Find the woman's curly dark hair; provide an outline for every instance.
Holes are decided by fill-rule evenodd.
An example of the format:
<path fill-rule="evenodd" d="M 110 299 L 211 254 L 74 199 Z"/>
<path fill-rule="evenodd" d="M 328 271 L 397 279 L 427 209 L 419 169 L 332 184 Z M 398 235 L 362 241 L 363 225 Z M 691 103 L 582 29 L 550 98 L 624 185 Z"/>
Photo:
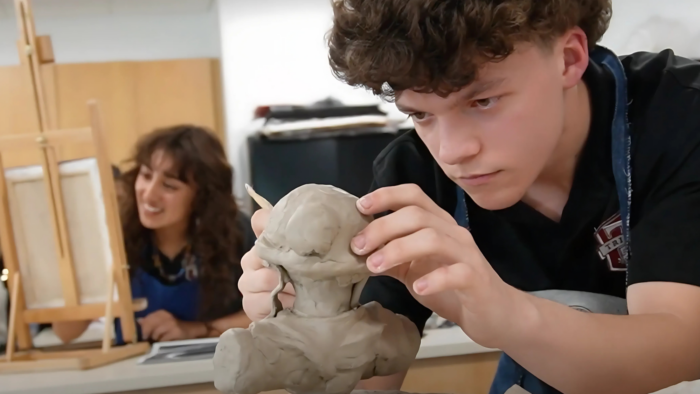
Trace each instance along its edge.
<path fill-rule="evenodd" d="M 202 266 L 200 273 L 201 302 L 200 319 L 212 320 L 223 316 L 230 306 L 239 296 L 234 275 L 240 274 L 240 252 L 243 247 L 243 235 L 237 223 L 239 211 L 233 195 L 233 169 L 227 160 L 224 148 L 216 136 L 204 128 L 188 125 L 180 125 L 156 130 L 144 136 L 138 141 L 131 161 L 134 165 L 119 178 L 122 188 L 120 211 L 126 252 L 131 271 L 144 264 L 144 251 L 151 239 L 150 231 L 141 224 L 136 201 L 135 184 L 142 165 L 150 165 L 154 153 L 162 151 L 172 159 L 180 181 L 197 184 L 189 226 L 190 237 L 193 241 L 192 250 L 199 256 Z"/>
<path fill-rule="evenodd" d="M 352 86 L 362 86 L 389 101 L 395 100 L 395 92 L 410 89 L 424 93 L 435 93 L 444 97 L 470 84 L 476 77 L 479 66 L 486 62 L 504 59 L 513 52 L 516 43 L 527 42 L 546 45 L 571 28 L 578 26 L 587 34 L 589 48 L 593 48 L 607 30 L 612 13 L 611 0 L 332 0 L 334 24 L 328 35 L 329 59 L 334 76 Z"/>

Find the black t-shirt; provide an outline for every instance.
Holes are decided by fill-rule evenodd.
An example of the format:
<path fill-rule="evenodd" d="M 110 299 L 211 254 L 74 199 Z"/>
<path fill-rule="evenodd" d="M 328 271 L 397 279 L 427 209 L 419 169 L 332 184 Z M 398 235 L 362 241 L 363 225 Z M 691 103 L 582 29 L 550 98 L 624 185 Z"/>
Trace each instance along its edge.
<path fill-rule="evenodd" d="M 676 56 L 668 50 L 660 53 L 636 53 L 621 58 L 627 76 L 629 105 L 628 119 L 632 136 L 631 260 L 628 267 L 618 261 L 614 247 L 609 254 L 602 253 L 621 229 L 614 224 L 619 205 L 612 168 L 611 125 L 614 106 L 614 80 L 609 71 L 591 62 L 582 78 L 590 90 L 592 106 L 591 129 L 578 163 L 569 197 L 558 224 L 522 202 L 502 210 L 490 211 L 480 208 L 467 197 L 467 204 L 472 235 L 482 253 L 505 282 L 524 291 L 553 289 L 585 291 L 625 297 L 627 285 L 643 282 L 662 281 L 700 285 L 700 63 Z M 454 214 L 457 201 L 456 185 L 446 177 L 414 130 L 397 137 L 375 160 L 373 189 L 400 184 L 415 183 L 443 209 Z M 361 302 L 377 301 L 386 308 L 408 317 L 422 330 L 431 312 L 416 301 L 403 284 L 389 277 L 371 277 L 363 292 Z"/>

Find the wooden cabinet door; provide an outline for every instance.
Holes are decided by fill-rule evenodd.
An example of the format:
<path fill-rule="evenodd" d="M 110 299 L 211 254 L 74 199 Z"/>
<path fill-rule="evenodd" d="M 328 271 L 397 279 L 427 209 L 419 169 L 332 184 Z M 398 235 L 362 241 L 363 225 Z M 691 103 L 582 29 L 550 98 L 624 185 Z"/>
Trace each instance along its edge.
<path fill-rule="evenodd" d="M 112 163 L 123 168 L 126 160 L 132 155 L 135 143 L 140 136 L 154 129 L 184 123 L 199 125 L 212 129 L 224 141 L 221 91 L 218 59 L 183 59 L 174 60 L 139 62 L 117 62 L 66 64 L 52 64 L 42 66 L 48 111 L 55 126 L 62 129 L 85 127 L 90 125 L 87 101 L 95 99 L 99 103 L 107 136 L 109 157 Z M 21 67 L 0 67 L 0 135 L 39 130 L 31 89 L 28 80 L 23 80 Z M 94 155 L 91 146 L 68 146 L 58 153 L 61 161 Z M 38 162 L 38 154 L 34 157 L 25 151 L 4 159 L 7 166 L 24 165 Z"/>
<path fill-rule="evenodd" d="M 138 64 L 135 77 L 138 129 L 140 134 L 147 133 L 156 128 L 182 123 L 192 123 L 215 130 L 219 129 L 216 104 L 218 95 L 216 84 L 219 80 L 213 75 L 217 72 L 212 59 L 187 59 L 181 60 L 143 62 Z"/>
<path fill-rule="evenodd" d="M 31 88 L 31 75 L 19 66 L 12 66 L 8 67 L 0 67 L 0 135 L 8 135 L 32 132 L 38 132 L 40 128 L 38 121 L 38 111 L 35 105 L 34 94 Z M 4 153 L 2 158 L 4 166 L 10 167 L 41 163 L 41 157 L 38 151 L 24 151 Z"/>
<path fill-rule="evenodd" d="M 54 75 L 56 112 L 58 127 L 62 129 L 84 127 L 90 124 L 87 102 L 93 99 L 98 101 L 107 138 L 109 155 L 112 163 L 117 164 L 128 157 L 138 136 L 136 118 L 137 105 L 135 99 L 135 76 L 136 64 L 128 62 L 111 62 L 107 63 L 73 64 L 56 65 Z M 95 155 L 90 146 L 70 146 L 61 153 L 61 159 L 68 159 Z"/>

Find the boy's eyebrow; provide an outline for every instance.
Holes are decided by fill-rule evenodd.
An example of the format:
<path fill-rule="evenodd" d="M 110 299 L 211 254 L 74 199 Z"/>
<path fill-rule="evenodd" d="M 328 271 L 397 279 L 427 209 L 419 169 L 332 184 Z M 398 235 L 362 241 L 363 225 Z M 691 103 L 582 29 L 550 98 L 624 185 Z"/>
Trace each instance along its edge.
<path fill-rule="evenodd" d="M 484 79 L 486 80 L 476 81 L 466 89 L 462 92 L 461 96 L 458 101 L 466 101 L 470 100 L 491 89 L 492 89 L 501 84 L 505 81 L 505 78 L 501 77 L 502 78 Z"/>
<path fill-rule="evenodd" d="M 397 102 L 395 102 L 395 104 L 397 108 L 400 112 L 407 113 L 422 112 L 420 111 L 407 106 L 403 106 L 401 105 Z"/>
<path fill-rule="evenodd" d="M 454 106 L 460 105 L 462 102 L 471 100 L 475 97 L 503 83 L 506 79 L 501 77 L 499 78 L 487 79 L 476 81 L 470 85 L 464 91 L 460 92 L 458 99 L 455 101 Z M 423 112 L 408 106 L 404 106 L 396 102 L 395 104 L 398 110 L 405 113 L 418 112 Z"/>

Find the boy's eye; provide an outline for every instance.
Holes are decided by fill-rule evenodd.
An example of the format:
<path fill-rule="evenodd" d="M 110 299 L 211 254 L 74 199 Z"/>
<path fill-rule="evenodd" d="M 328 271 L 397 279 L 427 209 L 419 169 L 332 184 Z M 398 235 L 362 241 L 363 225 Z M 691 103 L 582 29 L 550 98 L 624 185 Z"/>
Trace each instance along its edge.
<path fill-rule="evenodd" d="M 425 118 L 426 114 L 423 112 L 414 112 L 416 113 L 411 113 L 409 116 L 417 120 L 421 120 Z"/>
<path fill-rule="evenodd" d="M 477 108 L 482 109 L 487 109 L 491 107 L 496 103 L 498 99 L 494 97 L 490 97 L 490 98 L 475 100 L 473 103 Z"/>

